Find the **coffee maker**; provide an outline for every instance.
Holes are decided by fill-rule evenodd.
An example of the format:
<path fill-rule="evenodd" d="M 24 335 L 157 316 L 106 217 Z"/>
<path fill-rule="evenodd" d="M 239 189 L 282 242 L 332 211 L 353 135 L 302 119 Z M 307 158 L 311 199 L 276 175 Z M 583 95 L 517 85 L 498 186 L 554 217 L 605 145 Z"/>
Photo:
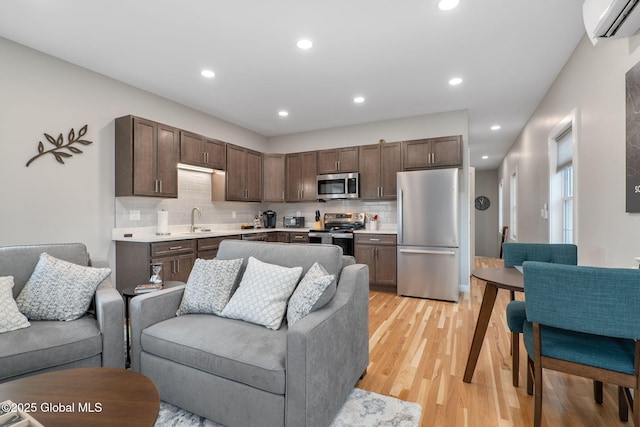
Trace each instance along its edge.
<path fill-rule="evenodd" d="M 265 220 L 265 228 L 275 228 L 276 226 L 276 218 L 277 216 L 276 212 L 272 211 L 273 210 L 268 210 L 263 213 Z"/>

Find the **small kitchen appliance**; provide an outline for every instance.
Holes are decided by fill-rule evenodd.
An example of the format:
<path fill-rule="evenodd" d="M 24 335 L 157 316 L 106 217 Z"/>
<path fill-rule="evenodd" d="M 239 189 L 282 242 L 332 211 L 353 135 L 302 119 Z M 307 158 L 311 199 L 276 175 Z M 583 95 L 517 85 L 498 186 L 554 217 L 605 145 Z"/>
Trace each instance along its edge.
<path fill-rule="evenodd" d="M 271 210 L 267 210 L 269 211 L 265 211 L 263 215 L 264 217 L 265 224 L 265 228 L 274 228 L 276 227 L 277 219 L 277 213 Z"/>
<path fill-rule="evenodd" d="M 285 216 L 283 219 L 283 226 L 286 228 L 303 228 L 305 225 L 305 219 L 304 217 L 292 216 Z"/>

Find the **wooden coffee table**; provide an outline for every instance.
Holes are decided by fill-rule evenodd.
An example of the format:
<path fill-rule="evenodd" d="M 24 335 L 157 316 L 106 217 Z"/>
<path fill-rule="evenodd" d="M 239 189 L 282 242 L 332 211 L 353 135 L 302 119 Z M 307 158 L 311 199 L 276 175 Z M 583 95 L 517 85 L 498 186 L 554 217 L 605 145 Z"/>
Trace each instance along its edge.
<path fill-rule="evenodd" d="M 0 384 L 0 402 L 10 400 L 17 404 L 46 427 L 126 426 L 153 426 L 159 411 L 159 394 L 153 382 L 141 374 L 128 370 L 112 368 L 78 368 L 35 375 Z"/>

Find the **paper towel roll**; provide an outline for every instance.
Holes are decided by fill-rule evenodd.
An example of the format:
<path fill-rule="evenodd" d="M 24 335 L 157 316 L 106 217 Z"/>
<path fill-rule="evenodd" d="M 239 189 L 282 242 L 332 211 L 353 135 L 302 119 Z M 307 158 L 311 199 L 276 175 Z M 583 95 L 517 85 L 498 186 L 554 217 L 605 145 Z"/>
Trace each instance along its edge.
<path fill-rule="evenodd" d="M 165 235 L 169 234 L 168 229 L 168 211 L 162 210 L 157 212 L 157 233 L 155 234 L 161 235 Z"/>

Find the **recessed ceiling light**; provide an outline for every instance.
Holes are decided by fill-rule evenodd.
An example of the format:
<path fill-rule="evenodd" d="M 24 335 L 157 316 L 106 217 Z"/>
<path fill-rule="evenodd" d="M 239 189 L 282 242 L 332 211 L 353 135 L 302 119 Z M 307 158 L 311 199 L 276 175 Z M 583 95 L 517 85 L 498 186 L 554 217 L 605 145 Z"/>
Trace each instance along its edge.
<path fill-rule="evenodd" d="M 201 74 L 202 76 L 207 78 L 211 78 L 215 77 L 215 72 L 211 70 L 207 69 L 203 70 L 202 69 Z"/>
<path fill-rule="evenodd" d="M 493 125 L 492 127 L 491 125 L 491 130 L 495 131 L 500 129 L 502 127 L 499 125 Z"/>
<path fill-rule="evenodd" d="M 305 39 L 301 39 L 296 44 L 298 48 L 305 50 L 309 49 L 313 46 L 313 42 L 311 40 Z"/>
<path fill-rule="evenodd" d="M 453 86 L 461 84 L 463 80 L 461 78 L 457 77 L 449 80 L 449 84 Z"/>
<path fill-rule="evenodd" d="M 438 4 L 438 8 L 441 10 L 446 11 L 451 10 L 458 6 L 459 2 L 459 0 L 440 0 Z"/>
<path fill-rule="evenodd" d="M 489 156 L 487 155 L 483 155 L 481 158 L 485 160 L 489 158 Z"/>
<path fill-rule="evenodd" d="M 365 100 L 365 98 L 361 96 L 356 96 L 355 98 L 354 96 L 353 102 L 356 103 L 363 103 Z"/>
<path fill-rule="evenodd" d="M 288 111 L 282 110 L 278 112 L 278 115 L 282 117 L 285 117 L 289 115 Z"/>

